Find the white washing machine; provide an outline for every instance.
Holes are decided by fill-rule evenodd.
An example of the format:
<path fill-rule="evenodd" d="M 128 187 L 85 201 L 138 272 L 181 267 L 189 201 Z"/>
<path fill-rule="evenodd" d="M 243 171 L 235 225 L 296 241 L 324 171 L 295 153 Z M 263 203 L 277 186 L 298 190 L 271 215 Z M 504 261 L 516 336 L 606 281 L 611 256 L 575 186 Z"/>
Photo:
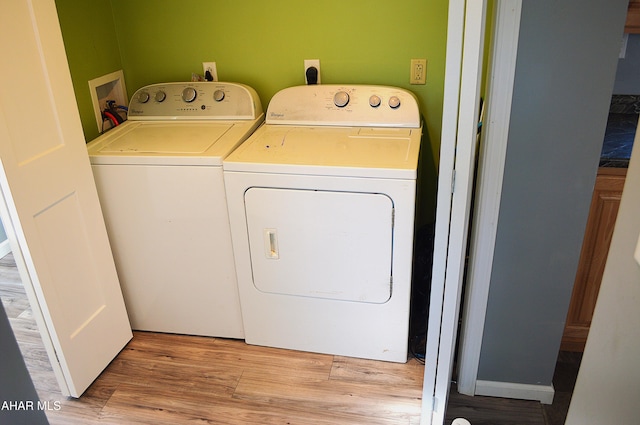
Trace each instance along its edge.
<path fill-rule="evenodd" d="M 139 330 L 236 338 L 244 338 L 223 180 L 222 161 L 263 122 L 264 116 L 259 98 L 252 88 L 237 83 L 202 82 L 154 84 L 138 90 L 130 102 L 128 120 L 90 143 L 88 149 L 110 241 L 132 328 Z"/>
<path fill-rule="evenodd" d="M 224 173 L 246 342 L 252 344 L 406 363 L 407 356 L 417 168 L 422 128 L 417 100 L 412 93 L 399 88 L 371 86 L 310 85 L 285 89 L 275 95 L 269 104 L 265 124 L 223 162 Z"/>

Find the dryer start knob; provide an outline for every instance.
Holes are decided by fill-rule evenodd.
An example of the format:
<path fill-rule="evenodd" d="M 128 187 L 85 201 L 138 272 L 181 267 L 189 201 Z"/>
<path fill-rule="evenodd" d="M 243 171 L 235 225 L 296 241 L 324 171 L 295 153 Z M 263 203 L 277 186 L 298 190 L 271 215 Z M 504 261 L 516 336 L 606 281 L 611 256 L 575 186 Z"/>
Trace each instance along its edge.
<path fill-rule="evenodd" d="M 197 92 L 195 88 L 191 87 L 188 87 L 184 89 L 182 93 L 182 100 L 188 103 L 193 102 L 196 98 L 197 96 Z"/>
<path fill-rule="evenodd" d="M 349 102 L 349 95 L 348 93 L 344 91 L 339 91 L 341 92 L 337 92 L 334 96 L 334 104 L 338 107 L 342 107 L 346 106 Z"/>
<path fill-rule="evenodd" d="M 400 99 L 396 96 L 392 96 L 389 100 L 388 105 L 393 109 L 397 109 L 400 105 Z"/>

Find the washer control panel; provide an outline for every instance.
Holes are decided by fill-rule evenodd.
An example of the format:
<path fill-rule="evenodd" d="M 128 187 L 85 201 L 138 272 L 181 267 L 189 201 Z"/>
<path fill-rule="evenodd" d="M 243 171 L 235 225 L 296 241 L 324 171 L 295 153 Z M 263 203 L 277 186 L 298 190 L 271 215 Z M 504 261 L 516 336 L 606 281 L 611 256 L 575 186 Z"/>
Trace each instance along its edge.
<path fill-rule="evenodd" d="M 172 119 L 181 120 L 198 119 L 211 120 L 248 119 L 252 120 L 258 118 L 263 112 L 260 100 L 254 89 L 243 84 L 222 82 L 174 82 L 149 85 L 141 88 L 135 92 L 130 101 L 128 115 L 128 120 L 163 120 Z"/>
<path fill-rule="evenodd" d="M 420 124 L 420 116 L 418 102 L 414 94 L 402 88 L 383 86 L 353 85 L 306 85 L 287 88 L 276 93 L 269 104 L 267 111 L 266 122 L 270 124 L 329 126 L 346 126 L 397 127 L 418 128 Z"/>

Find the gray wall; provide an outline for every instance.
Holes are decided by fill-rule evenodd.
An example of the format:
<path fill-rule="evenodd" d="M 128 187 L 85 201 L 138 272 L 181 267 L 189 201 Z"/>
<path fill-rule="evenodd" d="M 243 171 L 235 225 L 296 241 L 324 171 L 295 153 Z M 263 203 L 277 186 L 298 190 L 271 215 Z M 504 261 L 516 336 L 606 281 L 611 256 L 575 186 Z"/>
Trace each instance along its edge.
<path fill-rule="evenodd" d="M 600 153 L 614 79 L 628 0 L 593 0 L 589 1 L 549 0 L 525 0 L 523 4 L 509 137 L 494 259 L 478 375 L 478 380 L 544 385 L 551 384 L 575 275 Z"/>
<path fill-rule="evenodd" d="M 613 93 L 615 94 L 640 95 L 640 34 L 629 34 L 628 39 L 626 53 L 624 59 L 619 59 Z"/>

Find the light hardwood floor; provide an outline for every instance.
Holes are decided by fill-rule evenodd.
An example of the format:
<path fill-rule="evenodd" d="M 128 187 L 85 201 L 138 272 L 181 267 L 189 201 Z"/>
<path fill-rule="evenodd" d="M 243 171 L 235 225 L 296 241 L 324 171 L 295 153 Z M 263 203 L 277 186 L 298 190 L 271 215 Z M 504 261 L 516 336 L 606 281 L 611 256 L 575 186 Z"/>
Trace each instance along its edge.
<path fill-rule="evenodd" d="M 47 415 L 51 425 L 133 424 L 262 424 L 303 425 L 366 424 L 419 424 L 424 366 L 414 359 L 404 364 L 399 364 L 253 346 L 234 340 L 142 332 L 134 332 L 134 338 L 107 368 L 80 399 L 65 398 L 60 393 L 11 255 L 0 259 L 0 296 L 41 400 L 55 408 L 58 402 L 60 410 L 48 410 Z M 554 379 L 558 403 L 545 407 L 538 402 L 485 397 L 469 397 L 458 394 L 453 384 L 449 396 L 445 424 L 450 424 L 455 417 L 466 417 L 474 425 L 558 425 L 563 424 L 577 370 L 574 359 L 568 358 L 570 373 L 558 382 Z M 561 376 L 568 368 L 559 369 Z"/>
<path fill-rule="evenodd" d="M 64 398 L 59 391 L 15 269 L 0 266 L 1 296 L 41 400 L 61 408 L 48 411 L 47 416 L 51 424 L 305 424 L 419 424 L 424 366 L 414 359 L 405 364 L 400 364 L 253 346 L 234 340 L 143 332 L 135 332 L 133 339 L 105 370 L 80 399 Z M 4 258 L 0 265 L 10 265 L 11 258 Z"/>
<path fill-rule="evenodd" d="M 415 360 L 406 365 L 401 365 L 251 346 L 241 341 L 137 332 L 132 341 L 79 400 L 64 399 L 60 410 L 48 414 L 51 424 L 89 423 L 146 424 L 206 423 L 211 424 L 411 424 L 419 422 L 422 368 Z"/>

